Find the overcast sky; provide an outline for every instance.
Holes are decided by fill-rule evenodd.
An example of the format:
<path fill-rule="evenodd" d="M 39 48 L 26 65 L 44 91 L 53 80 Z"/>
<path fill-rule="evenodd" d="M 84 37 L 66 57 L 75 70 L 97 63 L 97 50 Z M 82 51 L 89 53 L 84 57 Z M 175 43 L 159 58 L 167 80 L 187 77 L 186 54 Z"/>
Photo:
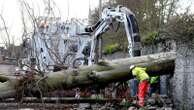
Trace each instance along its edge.
<path fill-rule="evenodd" d="M 15 36 L 14 39 L 15 42 L 18 43 L 21 41 L 21 37 L 20 39 L 22 33 L 21 26 L 20 7 L 19 0 L 0 0 L 0 14 L 2 14 L 5 19 L 5 20 L 11 36 Z M 89 2 L 90 4 L 92 9 L 93 9 L 98 6 L 98 1 L 100 0 L 53 0 L 60 11 L 58 14 L 60 13 L 62 20 L 64 20 L 68 18 L 86 18 L 88 17 L 89 7 Z M 31 4 L 31 6 L 35 7 L 36 16 L 37 15 L 41 15 L 43 14 L 44 6 L 42 1 L 45 1 L 43 0 L 25 0 Z M 194 1 L 194 0 L 179 0 L 181 1 L 180 6 L 180 12 L 182 12 L 184 8 L 190 5 L 192 6 L 190 7 L 194 7 L 193 3 Z M 2 43 L 2 36 L 0 33 L 0 43 Z M 2 23 L 0 20 L 0 28 L 2 28 Z M 194 11 L 194 8 L 193 9 Z M 56 10 L 57 12 L 57 9 Z"/>
<path fill-rule="evenodd" d="M 55 9 L 58 15 L 59 15 L 60 12 L 60 17 L 61 17 L 63 21 L 67 19 L 74 18 L 81 18 L 83 19 L 88 17 L 89 7 L 89 2 L 92 9 L 93 9 L 98 6 L 98 0 L 53 0 L 55 3 L 56 7 L 58 7 L 58 9 Z M 20 9 L 20 4 L 18 1 L 20 0 L 0 0 L 0 14 L 2 14 L 5 19 L 7 26 L 10 32 L 10 36 L 15 36 L 14 42 L 18 43 L 22 40 L 20 38 L 22 33 L 21 26 L 21 19 L 20 14 L 21 16 Z M 44 11 L 44 7 L 43 2 L 45 0 L 26 0 L 31 6 L 35 7 L 36 16 L 37 15 L 42 15 Z M 0 43 L 2 43 L 2 37 L 0 33 Z M 0 19 L 0 28 L 2 28 L 2 23 Z"/>

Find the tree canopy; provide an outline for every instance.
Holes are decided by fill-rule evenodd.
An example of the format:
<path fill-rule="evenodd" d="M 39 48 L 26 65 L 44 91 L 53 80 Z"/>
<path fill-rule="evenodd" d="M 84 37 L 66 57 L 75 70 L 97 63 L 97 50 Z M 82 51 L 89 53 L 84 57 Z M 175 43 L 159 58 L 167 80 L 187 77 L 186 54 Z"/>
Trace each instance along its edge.
<path fill-rule="evenodd" d="M 103 7 L 108 7 L 120 5 L 124 6 L 128 8 L 134 12 L 138 23 L 139 25 L 140 33 L 142 42 L 147 41 L 144 39 L 150 39 L 149 37 L 155 38 L 157 36 L 152 36 L 155 35 L 159 36 L 160 30 L 161 30 L 166 26 L 172 17 L 172 16 L 176 15 L 177 8 L 179 1 L 180 0 L 107 0 L 103 3 Z M 122 50 L 126 50 L 127 48 L 126 36 L 123 30 L 125 29 L 121 28 L 118 30 L 113 34 L 113 30 L 112 32 L 111 30 L 104 35 L 105 36 L 104 39 L 105 44 L 108 45 L 116 42 L 119 43 L 120 47 Z M 94 9 L 93 13 L 89 16 L 91 23 L 97 22 L 95 21 L 99 19 L 99 14 L 98 9 Z"/>

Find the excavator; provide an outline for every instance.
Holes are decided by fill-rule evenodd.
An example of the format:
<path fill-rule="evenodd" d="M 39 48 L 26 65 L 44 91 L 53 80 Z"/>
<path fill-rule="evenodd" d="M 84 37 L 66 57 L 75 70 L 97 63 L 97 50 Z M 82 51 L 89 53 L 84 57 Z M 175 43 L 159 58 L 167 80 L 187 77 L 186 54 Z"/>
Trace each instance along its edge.
<path fill-rule="evenodd" d="M 54 71 L 56 66 L 54 66 L 60 63 L 64 63 L 68 60 L 67 54 L 71 57 L 71 63 L 73 68 L 77 68 L 81 65 L 92 65 L 98 63 L 98 53 L 97 49 L 99 42 L 99 38 L 105 33 L 112 27 L 114 23 L 122 23 L 124 27 L 126 34 L 128 42 L 128 51 L 129 57 L 140 56 L 140 38 L 138 25 L 133 12 L 127 8 L 122 6 L 118 6 L 115 8 L 104 8 L 102 12 L 101 18 L 99 19 L 97 23 L 91 26 L 85 26 L 85 29 L 84 29 L 78 33 L 72 35 L 72 37 L 70 33 L 69 36 L 65 37 L 64 30 L 66 26 L 65 24 L 61 24 L 57 22 L 48 26 L 44 31 L 42 31 L 47 33 L 42 33 L 42 32 L 39 28 L 40 32 L 38 31 L 36 36 L 32 36 L 32 38 L 30 42 L 31 47 L 26 50 L 31 50 L 34 52 L 30 52 L 27 59 L 28 64 L 32 64 L 31 59 L 33 59 L 33 65 L 37 65 L 37 68 L 39 65 L 40 71 Z M 80 43 L 75 44 L 78 45 L 76 49 L 72 49 L 78 51 L 73 51 L 73 54 L 65 50 L 67 43 L 66 41 L 70 38 Z M 58 39 L 56 42 L 52 43 L 55 40 L 50 40 L 53 39 L 55 35 L 56 37 L 56 33 L 59 33 Z M 53 45 L 51 44 L 58 46 L 56 49 Z M 53 30 L 58 30 L 55 32 L 53 34 Z M 59 52 L 60 56 L 56 56 Z M 51 65 L 52 69 L 48 69 Z M 57 48 L 59 50 L 57 51 L 56 50 Z M 55 51 L 58 52 L 56 54 Z M 53 47 L 54 51 L 52 49 Z M 63 61 L 60 60 L 63 59 Z M 25 61 L 24 64 L 26 64 Z M 47 30 L 52 30 L 50 31 Z"/>
<path fill-rule="evenodd" d="M 79 55 L 76 57 L 73 62 L 73 67 L 77 67 L 76 65 L 82 64 L 86 64 L 90 65 L 94 64 L 98 62 L 98 57 L 97 57 L 99 53 L 98 52 L 96 49 L 99 42 L 99 38 L 112 27 L 114 22 L 121 23 L 125 24 L 124 25 L 125 30 L 128 42 L 128 51 L 129 57 L 140 56 L 140 38 L 138 25 L 133 12 L 127 8 L 122 6 L 118 6 L 115 8 L 105 8 L 102 12 L 102 13 L 101 17 L 97 23 L 91 26 L 86 27 L 84 33 L 81 33 L 78 35 L 82 36 L 86 35 L 91 36 L 91 42 L 89 52 L 85 52 L 86 54 L 82 57 L 79 57 Z M 82 63 L 77 63 L 81 61 L 82 59 Z M 86 63 L 83 63 L 83 59 L 84 61 Z M 80 55 L 81 56 L 83 56 L 84 55 Z M 89 56 L 87 57 L 85 57 L 85 56 Z M 82 50 L 81 52 L 83 53 Z M 79 54 L 81 54 L 80 52 Z M 84 51 L 84 48 L 83 49 Z"/>

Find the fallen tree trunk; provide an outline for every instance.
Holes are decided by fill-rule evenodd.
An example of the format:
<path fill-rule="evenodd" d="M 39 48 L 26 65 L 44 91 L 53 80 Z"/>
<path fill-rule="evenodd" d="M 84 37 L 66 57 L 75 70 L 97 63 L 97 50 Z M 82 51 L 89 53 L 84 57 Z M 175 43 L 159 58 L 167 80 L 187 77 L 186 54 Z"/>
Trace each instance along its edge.
<path fill-rule="evenodd" d="M 162 53 L 156 54 L 137 57 L 132 58 L 120 59 L 112 61 L 103 62 L 105 61 L 103 61 L 96 65 L 81 67 L 78 69 L 71 69 L 55 72 L 49 73 L 43 78 L 39 76 L 35 76 L 33 79 L 37 82 L 29 81 L 28 82 L 36 83 L 35 85 L 37 86 L 40 91 L 46 92 L 55 90 L 60 88 L 65 89 L 66 89 L 78 86 L 85 86 L 95 84 L 106 84 L 111 82 L 124 81 L 132 78 L 131 71 L 129 70 L 129 66 L 133 64 L 144 67 L 147 67 L 147 72 L 148 72 L 150 76 L 155 75 L 161 75 L 169 73 L 173 73 L 174 69 L 174 63 L 176 56 L 177 55 L 173 52 L 165 52 L 167 53 Z M 3 79 L 2 83 L 0 83 L 0 97 L 4 98 L 5 97 L 11 97 L 15 96 L 18 91 L 19 88 L 25 89 L 25 88 L 21 86 L 25 83 L 28 78 L 19 77 L 9 77 L 1 75 L 0 76 L 0 80 Z"/>

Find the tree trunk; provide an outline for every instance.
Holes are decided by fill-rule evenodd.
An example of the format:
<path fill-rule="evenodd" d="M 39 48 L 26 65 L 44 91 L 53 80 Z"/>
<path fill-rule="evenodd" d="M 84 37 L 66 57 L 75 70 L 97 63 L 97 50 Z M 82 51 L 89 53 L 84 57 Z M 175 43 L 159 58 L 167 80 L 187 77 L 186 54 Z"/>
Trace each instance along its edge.
<path fill-rule="evenodd" d="M 176 57 L 175 53 L 173 52 L 165 52 L 167 53 L 162 53 L 156 54 L 137 57 L 132 58 L 120 59 L 112 61 L 103 61 L 96 65 L 79 67 L 81 68 L 77 69 L 71 69 L 55 72 L 49 73 L 43 78 L 39 76 L 34 76 L 32 82 L 32 80 L 28 81 L 30 83 L 28 84 L 33 84 L 37 86 L 40 91 L 45 92 L 52 91 L 61 88 L 66 89 L 81 86 L 85 86 L 95 84 L 107 84 L 111 82 L 123 81 L 128 80 L 132 78 L 131 72 L 129 68 L 130 65 L 134 64 L 138 66 L 147 67 L 147 72 L 148 72 L 150 76 L 157 75 L 162 75 L 168 73 L 173 73 L 174 69 L 174 61 Z M 0 84 L 0 97 L 4 98 L 5 97 L 15 96 L 18 91 L 19 88 L 25 89 L 25 87 L 29 87 L 30 86 L 26 86 L 22 87 L 27 80 L 32 79 L 32 78 L 26 77 L 10 77 L 2 76 L 1 74 L 0 79 L 1 83 Z M 34 80 L 37 82 L 33 82 Z"/>

